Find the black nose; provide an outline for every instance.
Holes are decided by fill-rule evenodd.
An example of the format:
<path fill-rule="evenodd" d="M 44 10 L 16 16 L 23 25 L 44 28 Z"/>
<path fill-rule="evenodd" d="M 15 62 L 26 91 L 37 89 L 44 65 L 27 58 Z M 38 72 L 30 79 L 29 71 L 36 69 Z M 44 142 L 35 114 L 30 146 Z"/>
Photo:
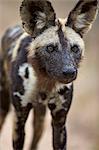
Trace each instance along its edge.
<path fill-rule="evenodd" d="M 77 74 L 77 69 L 73 68 L 67 68 L 69 69 L 65 69 L 63 72 L 63 76 L 64 75 L 68 78 L 76 78 Z"/>

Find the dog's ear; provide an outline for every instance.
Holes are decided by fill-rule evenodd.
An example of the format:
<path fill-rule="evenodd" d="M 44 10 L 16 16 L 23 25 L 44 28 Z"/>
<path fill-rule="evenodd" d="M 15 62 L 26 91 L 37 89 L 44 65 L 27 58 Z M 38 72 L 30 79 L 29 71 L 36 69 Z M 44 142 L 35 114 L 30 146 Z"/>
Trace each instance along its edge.
<path fill-rule="evenodd" d="M 72 28 L 83 37 L 85 33 L 86 34 L 88 32 L 92 25 L 96 17 L 96 15 L 98 11 L 98 0 L 80 0 L 77 4 L 75 8 L 71 11 L 67 20 L 67 21 L 66 25 Z"/>
<path fill-rule="evenodd" d="M 50 2 L 46 0 L 24 0 L 22 3 L 21 7 L 20 8 L 20 13 L 22 21 L 23 28 L 24 28 L 27 33 L 28 33 L 33 37 L 35 37 L 42 33 L 44 30 L 52 26 L 55 26 L 56 13 L 55 15 L 54 11 L 53 7 L 52 7 Z"/>

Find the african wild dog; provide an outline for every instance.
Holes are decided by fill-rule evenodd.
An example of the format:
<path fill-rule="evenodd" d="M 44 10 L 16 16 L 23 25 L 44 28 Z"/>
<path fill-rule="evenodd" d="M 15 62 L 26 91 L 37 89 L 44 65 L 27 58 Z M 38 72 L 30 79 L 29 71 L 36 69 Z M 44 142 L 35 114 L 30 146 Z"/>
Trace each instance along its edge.
<path fill-rule="evenodd" d="M 2 43 L 3 51 L 6 52 L 6 63 L 8 67 L 8 71 L 10 72 L 9 80 L 11 100 L 14 107 L 15 117 L 14 116 L 13 135 L 13 146 L 14 150 L 22 150 L 24 142 L 24 137 L 25 133 L 24 131 L 25 123 L 27 119 L 29 113 L 32 107 L 34 108 L 34 136 L 30 150 L 37 149 L 37 144 L 39 141 L 43 131 L 44 119 L 46 111 L 47 104 L 51 112 L 52 118 L 53 140 L 53 150 L 66 150 L 66 144 L 67 138 L 65 124 L 68 112 L 72 101 L 73 89 L 73 82 L 76 78 L 79 65 L 84 52 L 84 45 L 83 36 L 87 33 L 95 19 L 97 12 L 97 6 L 98 0 L 80 0 L 77 4 L 75 8 L 70 12 L 68 19 L 56 19 L 56 15 L 52 6 L 50 2 L 46 0 L 24 0 L 20 8 L 20 13 L 23 25 L 24 31 L 18 26 L 14 28 L 7 31 L 2 39 Z"/>

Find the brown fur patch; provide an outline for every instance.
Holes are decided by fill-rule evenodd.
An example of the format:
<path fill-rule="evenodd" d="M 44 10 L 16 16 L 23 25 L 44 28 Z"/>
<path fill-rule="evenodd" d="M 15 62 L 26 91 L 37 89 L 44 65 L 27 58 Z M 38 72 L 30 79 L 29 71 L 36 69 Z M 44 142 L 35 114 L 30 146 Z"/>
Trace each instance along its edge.
<path fill-rule="evenodd" d="M 37 84 L 38 82 L 37 86 L 38 85 L 37 89 L 40 91 L 44 90 L 42 91 L 47 92 L 49 93 L 51 91 L 55 84 L 55 81 L 53 79 L 49 78 L 45 71 L 46 70 L 44 70 L 41 68 L 39 67 L 41 67 L 39 61 L 37 59 L 29 57 L 31 58 L 28 59 L 29 63 L 31 63 L 36 73 L 37 79 Z"/>

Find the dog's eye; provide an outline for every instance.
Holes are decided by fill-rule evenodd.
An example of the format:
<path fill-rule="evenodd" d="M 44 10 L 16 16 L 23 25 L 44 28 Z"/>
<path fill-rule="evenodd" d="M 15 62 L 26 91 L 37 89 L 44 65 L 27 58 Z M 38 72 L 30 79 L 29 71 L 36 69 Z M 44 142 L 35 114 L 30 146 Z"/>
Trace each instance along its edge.
<path fill-rule="evenodd" d="M 71 47 L 72 52 L 77 53 L 79 52 L 79 47 L 76 45 L 75 45 Z"/>
<path fill-rule="evenodd" d="M 53 45 L 49 45 L 48 47 L 47 45 L 47 52 L 50 53 L 54 51 L 54 46 Z"/>

